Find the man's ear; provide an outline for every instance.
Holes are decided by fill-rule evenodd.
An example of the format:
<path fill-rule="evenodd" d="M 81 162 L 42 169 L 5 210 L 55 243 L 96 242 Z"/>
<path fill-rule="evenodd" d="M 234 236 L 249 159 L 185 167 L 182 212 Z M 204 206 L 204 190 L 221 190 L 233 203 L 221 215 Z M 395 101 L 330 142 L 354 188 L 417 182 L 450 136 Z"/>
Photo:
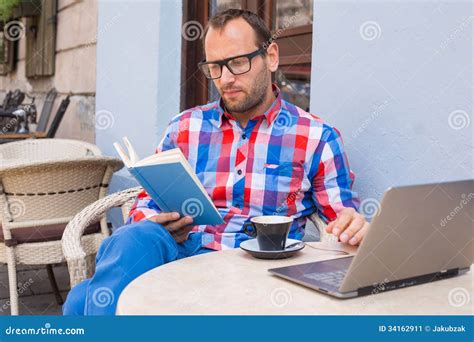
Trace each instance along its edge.
<path fill-rule="evenodd" d="M 271 72 L 275 72 L 278 68 L 279 62 L 279 49 L 278 45 L 274 42 L 273 42 L 268 46 L 267 51 L 267 65 L 269 69 Z"/>

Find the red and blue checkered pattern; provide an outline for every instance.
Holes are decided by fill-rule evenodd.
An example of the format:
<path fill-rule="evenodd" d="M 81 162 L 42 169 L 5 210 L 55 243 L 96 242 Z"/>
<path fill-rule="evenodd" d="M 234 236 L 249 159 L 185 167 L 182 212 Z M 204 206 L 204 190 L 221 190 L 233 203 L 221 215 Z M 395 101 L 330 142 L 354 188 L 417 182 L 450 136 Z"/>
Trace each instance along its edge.
<path fill-rule="evenodd" d="M 268 111 L 250 120 L 244 129 L 229 113 L 224 111 L 220 101 L 186 110 L 172 119 L 156 152 L 180 147 L 226 223 L 215 226 L 198 225 L 193 227 L 193 231 L 203 232 L 202 243 L 204 247 L 216 250 L 235 248 L 250 237 L 243 233 L 243 226 L 251 217 L 263 215 L 275 215 L 292 216 L 294 220 L 289 237 L 299 239 L 303 238 L 307 216 L 316 211 L 327 222 L 334 220 L 343 208 L 351 207 L 357 210 L 359 205 L 357 194 L 351 190 L 355 176 L 349 167 L 340 133 L 317 117 L 282 99 L 280 91 L 275 87 L 276 99 Z M 139 195 L 131 209 L 127 223 L 137 222 L 158 214 L 160 209 L 144 190 Z"/>

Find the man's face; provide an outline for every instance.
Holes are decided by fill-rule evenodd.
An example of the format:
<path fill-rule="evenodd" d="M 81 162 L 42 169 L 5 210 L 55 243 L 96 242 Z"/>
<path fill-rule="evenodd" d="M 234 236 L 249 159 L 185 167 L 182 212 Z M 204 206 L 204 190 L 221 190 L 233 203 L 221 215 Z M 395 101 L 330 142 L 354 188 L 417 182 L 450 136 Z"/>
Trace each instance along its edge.
<path fill-rule="evenodd" d="M 244 74 L 238 75 L 234 75 L 224 66 L 222 69 L 222 76 L 218 79 L 213 80 L 215 85 L 221 96 L 227 109 L 231 112 L 242 113 L 246 112 L 262 103 L 265 99 L 266 93 L 268 88 L 271 84 L 271 73 L 274 66 L 272 61 L 268 61 L 268 56 L 258 55 L 251 60 L 251 70 Z M 206 61 L 215 61 L 224 59 L 253 52 L 258 49 L 256 42 L 256 36 L 252 27 L 243 18 L 238 18 L 230 21 L 221 29 L 215 29 L 210 27 L 206 36 L 205 43 Z"/>

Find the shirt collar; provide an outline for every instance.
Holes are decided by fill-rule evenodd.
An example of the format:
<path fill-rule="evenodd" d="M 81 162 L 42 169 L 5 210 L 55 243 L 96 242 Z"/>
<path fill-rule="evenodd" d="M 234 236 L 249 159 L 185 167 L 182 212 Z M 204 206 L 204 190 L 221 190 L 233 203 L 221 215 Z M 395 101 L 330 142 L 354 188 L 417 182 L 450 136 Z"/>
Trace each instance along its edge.
<path fill-rule="evenodd" d="M 258 115 L 251 119 L 253 120 L 257 119 L 263 116 L 265 117 L 267 122 L 268 127 L 275 119 L 278 115 L 281 109 L 282 105 L 282 96 L 280 90 L 276 84 L 272 84 L 272 90 L 275 96 L 275 100 L 266 112 L 261 115 Z M 224 106 L 222 98 L 219 98 L 218 103 L 217 111 L 218 117 L 216 121 L 218 127 L 221 127 L 223 118 L 230 120 L 236 120 L 231 114 L 226 111 Z"/>

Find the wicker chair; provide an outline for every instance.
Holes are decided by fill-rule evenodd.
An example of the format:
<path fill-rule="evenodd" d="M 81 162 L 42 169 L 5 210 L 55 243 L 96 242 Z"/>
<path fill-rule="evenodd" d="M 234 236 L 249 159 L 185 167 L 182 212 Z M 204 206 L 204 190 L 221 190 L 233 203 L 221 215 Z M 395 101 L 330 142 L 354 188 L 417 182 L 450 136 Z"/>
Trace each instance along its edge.
<path fill-rule="evenodd" d="M 70 221 L 66 228 L 62 239 L 63 251 L 67 261 L 70 278 L 71 288 L 86 279 L 91 277 L 95 270 L 95 260 L 91 258 L 86 258 L 87 253 L 80 242 L 81 237 L 86 228 L 104 218 L 108 210 L 115 208 L 120 208 L 124 222 L 137 195 L 143 189 L 140 187 L 136 187 L 112 194 L 86 207 Z M 313 214 L 309 218 L 319 232 L 321 241 L 334 240 L 332 235 L 326 234 L 324 227 L 327 225 L 321 220 L 317 214 Z"/>
<path fill-rule="evenodd" d="M 108 184 L 114 172 L 123 166 L 122 162 L 114 158 L 101 156 L 100 151 L 96 146 L 78 141 L 55 139 L 44 139 L 9 143 L 0 146 L 0 217 L 2 225 L 0 240 L 0 262 L 8 264 L 11 308 L 12 315 L 18 315 L 18 299 L 16 265 L 46 265 L 52 283 L 59 302 L 61 299 L 54 280 L 51 265 L 66 261 L 61 249 L 61 238 L 66 225 L 75 215 L 88 205 L 106 196 Z M 79 243 L 83 246 L 86 255 L 90 256 L 96 253 L 101 242 L 110 233 L 105 218 L 99 222 L 88 227 Z"/>
<path fill-rule="evenodd" d="M 31 162 L 38 161 L 60 159 L 74 158 L 91 155 L 96 156 L 101 156 L 102 154 L 99 148 L 95 145 L 82 141 L 66 139 L 28 139 L 20 141 L 7 143 L 0 145 L 0 167 L 25 161 Z"/>
<path fill-rule="evenodd" d="M 70 282 L 71 288 L 86 279 L 91 277 L 95 270 L 95 260 L 92 258 L 87 258 L 87 253 L 80 241 L 86 228 L 92 224 L 104 219 L 108 210 L 114 208 L 121 208 L 122 216 L 125 222 L 129 211 L 137 195 L 141 190 L 140 186 L 112 194 L 93 203 L 85 208 L 70 221 L 65 230 L 62 239 L 62 244 L 63 252 L 67 262 L 70 278 Z"/>

